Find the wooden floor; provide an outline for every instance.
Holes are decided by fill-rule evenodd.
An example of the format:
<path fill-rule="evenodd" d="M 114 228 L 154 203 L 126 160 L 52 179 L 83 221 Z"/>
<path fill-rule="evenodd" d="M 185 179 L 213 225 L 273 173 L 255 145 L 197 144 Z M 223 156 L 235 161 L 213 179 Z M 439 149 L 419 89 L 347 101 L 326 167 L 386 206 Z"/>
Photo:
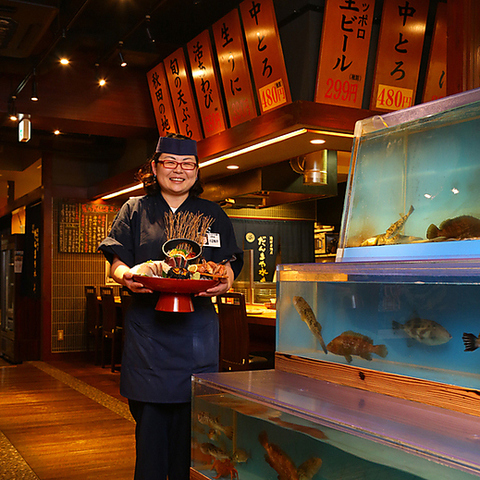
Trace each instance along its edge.
<path fill-rule="evenodd" d="M 132 480 L 135 458 L 134 425 L 125 400 L 119 393 L 119 372 L 111 373 L 109 369 L 78 362 L 66 363 L 27 362 L 14 366 L 0 366 L 0 480 L 82 480 L 97 479 Z"/>

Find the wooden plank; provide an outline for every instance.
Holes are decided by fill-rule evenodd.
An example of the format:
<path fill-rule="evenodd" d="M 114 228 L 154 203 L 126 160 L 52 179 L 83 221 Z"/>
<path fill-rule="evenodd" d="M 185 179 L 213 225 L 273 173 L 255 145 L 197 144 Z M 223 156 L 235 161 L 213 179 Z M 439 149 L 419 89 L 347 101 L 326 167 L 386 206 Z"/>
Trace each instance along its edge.
<path fill-rule="evenodd" d="M 0 369 L 0 429 L 40 479 L 81 480 L 98 478 L 117 480 L 133 478 L 135 458 L 134 423 L 126 419 L 29 363 L 25 363 L 14 367 L 4 367 Z M 111 398 L 115 403 L 119 400 Z"/>
<path fill-rule="evenodd" d="M 480 391 L 431 381 L 347 365 L 310 359 L 293 355 L 282 354 L 277 352 L 275 358 L 275 368 L 279 370 L 321 380 L 391 396 L 472 415 L 480 416 Z"/>

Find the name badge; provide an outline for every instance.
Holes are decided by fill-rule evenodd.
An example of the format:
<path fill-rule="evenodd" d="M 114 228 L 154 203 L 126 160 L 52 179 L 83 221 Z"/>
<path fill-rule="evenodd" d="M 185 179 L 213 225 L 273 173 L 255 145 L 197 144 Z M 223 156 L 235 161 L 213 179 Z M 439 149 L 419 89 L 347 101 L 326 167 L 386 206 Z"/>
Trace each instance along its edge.
<path fill-rule="evenodd" d="M 214 247 L 218 248 L 221 247 L 220 237 L 220 233 L 207 233 L 206 236 L 206 243 L 203 245 L 210 247 Z"/>

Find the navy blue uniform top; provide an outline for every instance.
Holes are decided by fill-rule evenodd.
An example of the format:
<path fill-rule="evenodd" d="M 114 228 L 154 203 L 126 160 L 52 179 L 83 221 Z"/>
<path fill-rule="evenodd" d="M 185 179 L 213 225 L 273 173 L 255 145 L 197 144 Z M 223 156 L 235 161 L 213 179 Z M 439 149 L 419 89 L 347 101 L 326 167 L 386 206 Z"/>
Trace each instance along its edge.
<path fill-rule="evenodd" d="M 191 374 L 218 371 L 218 351 L 219 347 L 218 320 L 210 297 L 193 297 L 194 313 L 175 313 L 155 311 L 159 293 L 152 294 L 133 294 L 133 300 L 125 320 L 125 343 L 123 352 L 120 388 L 121 394 L 130 399 L 144 402 L 163 403 L 189 402 L 191 398 Z M 111 264 L 115 254 L 129 267 L 151 260 L 163 260 L 162 244 L 166 241 L 164 222 L 165 213 L 171 211 L 163 196 L 159 194 L 129 199 L 122 207 L 115 219 L 108 237 L 100 244 L 99 248 Z M 243 252 L 237 245 L 231 221 L 220 206 L 210 201 L 191 196 L 176 210 L 203 214 L 215 219 L 208 231 L 218 240 L 215 246 L 204 246 L 202 255 L 205 260 L 217 262 L 236 257 L 231 263 L 235 276 L 239 274 L 243 264 Z"/>

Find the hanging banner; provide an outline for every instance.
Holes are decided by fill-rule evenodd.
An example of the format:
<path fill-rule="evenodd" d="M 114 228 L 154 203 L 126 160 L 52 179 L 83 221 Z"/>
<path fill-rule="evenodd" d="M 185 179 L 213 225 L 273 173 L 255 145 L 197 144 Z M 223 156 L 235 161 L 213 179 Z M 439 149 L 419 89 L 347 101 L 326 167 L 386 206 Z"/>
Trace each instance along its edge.
<path fill-rule="evenodd" d="M 272 282 L 276 267 L 275 262 L 277 247 L 277 229 L 273 226 L 269 225 L 267 226 L 257 226 L 254 232 L 251 228 L 245 235 L 245 241 L 249 248 L 254 250 L 254 264 L 252 268 L 254 269 L 254 282 Z"/>
<path fill-rule="evenodd" d="M 373 88 L 370 109 L 375 110 L 398 110 L 409 107 L 414 104 L 425 33 L 428 10 L 428 0 L 384 0 Z"/>
<path fill-rule="evenodd" d="M 164 59 L 166 75 L 172 98 L 173 107 L 175 112 L 179 130 L 179 133 L 197 141 L 203 140 L 203 136 L 196 107 L 192 89 L 189 78 L 187 74 L 186 63 L 183 48 L 179 48 L 172 54 Z"/>
<path fill-rule="evenodd" d="M 244 0 L 240 5 L 240 9 L 248 51 L 250 58 L 256 91 L 261 111 L 263 113 L 291 102 L 291 97 L 281 44 L 276 21 L 273 0 Z"/>
<path fill-rule="evenodd" d="M 158 130 L 160 136 L 165 136 L 170 132 L 178 132 L 178 128 L 172 104 L 163 62 L 160 62 L 158 65 L 148 72 L 147 76 L 150 93 Z"/>
<path fill-rule="evenodd" d="M 217 73 L 214 66 L 214 62 L 210 38 L 208 30 L 205 30 L 187 44 L 187 49 L 196 93 L 205 137 L 208 137 L 226 130 L 226 121 Z"/>
<path fill-rule="evenodd" d="M 364 90 L 370 41 L 375 7 L 375 0 L 350 1 L 346 0 L 327 0 L 323 24 L 315 96 L 315 101 L 320 103 L 361 108 Z"/>
<path fill-rule="evenodd" d="M 235 9 L 214 24 L 212 28 L 214 36 L 215 44 L 222 82 L 227 105 L 227 109 L 231 128 L 257 116 L 254 96 L 243 38 L 238 10 Z"/>
<path fill-rule="evenodd" d="M 433 37 L 426 77 L 423 98 L 423 102 L 435 100 L 446 96 L 446 78 L 447 56 L 447 4 L 438 2 Z"/>

